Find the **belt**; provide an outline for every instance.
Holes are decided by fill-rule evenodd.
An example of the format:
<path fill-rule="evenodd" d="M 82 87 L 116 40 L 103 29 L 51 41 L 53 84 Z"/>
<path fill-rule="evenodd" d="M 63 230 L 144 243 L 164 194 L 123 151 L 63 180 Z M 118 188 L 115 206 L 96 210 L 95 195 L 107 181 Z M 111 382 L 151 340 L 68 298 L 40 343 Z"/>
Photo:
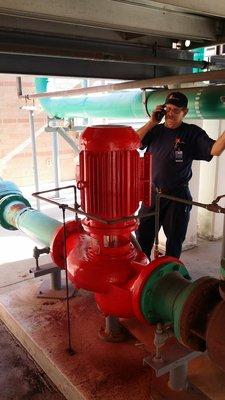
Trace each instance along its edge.
<path fill-rule="evenodd" d="M 183 188 L 188 188 L 188 184 L 183 184 L 185 185 L 181 185 L 178 187 L 171 189 L 166 188 L 162 187 L 154 187 L 154 190 L 157 192 L 155 193 L 167 194 L 171 193 L 171 194 L 180 190 Z"/>
<path fill-rule="evenodd" d="M 169 193 L 169 190 L 165 188 L 163 188 L 155 187 L 156 194 L 157 193 L 163 193 L 161 194 L 165 193 Z"/>

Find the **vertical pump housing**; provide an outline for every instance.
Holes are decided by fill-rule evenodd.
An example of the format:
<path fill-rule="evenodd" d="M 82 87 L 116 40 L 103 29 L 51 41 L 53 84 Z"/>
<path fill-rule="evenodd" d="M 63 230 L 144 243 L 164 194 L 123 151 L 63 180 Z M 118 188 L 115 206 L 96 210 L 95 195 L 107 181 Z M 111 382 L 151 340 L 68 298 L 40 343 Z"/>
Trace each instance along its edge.
<path fill-rule="evenodd" d="M 139 139 L 135 131 L 130 127 L 111 125 L 109 126 L 96 126 L 87 128 L 81 136 L 80 171 L 80 178 L 78 183 L 78 187 L 81 192 L 81 206 L 84 211 L 90 214 L 109 220 L 130 216 L 136 211 L 140 200 L 143 200 L 150 204 L 150 156 L 146 153 L 145 159 L 141 158 L 137 150 L 140 144 Z"/>

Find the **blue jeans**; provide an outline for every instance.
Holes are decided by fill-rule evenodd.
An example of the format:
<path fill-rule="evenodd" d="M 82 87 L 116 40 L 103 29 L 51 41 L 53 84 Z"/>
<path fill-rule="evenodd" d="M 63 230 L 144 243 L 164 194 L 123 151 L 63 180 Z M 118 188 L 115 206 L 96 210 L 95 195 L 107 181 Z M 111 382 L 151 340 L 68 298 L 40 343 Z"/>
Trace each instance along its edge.
<path fill-rule="evenodd" d="M 186 234 L 192 206 L 167 199 L 161 198 L 160 201 L 159 228 L 163 227 L 164 232 L 166 236 L 166 255 L 179 258 L 182 250 L 182 243 L 184 242 Z M 140 223 L 136 232 L 136 237 L 143 251 L 150 260 L 151 251 L 154 243 L 155 235 L 155 216 L 141 218 Z M 167 194 L 189 200 L 192 200 L 189 188 L 185 186 L 167 193 Z M 142 204 L 138 214 L 139 218 L 140 217 L 149 212 L 155 211 L 155 204 L 156 192 L 153 190 L 152 197 L 152 204 L 150 208 Z"/>

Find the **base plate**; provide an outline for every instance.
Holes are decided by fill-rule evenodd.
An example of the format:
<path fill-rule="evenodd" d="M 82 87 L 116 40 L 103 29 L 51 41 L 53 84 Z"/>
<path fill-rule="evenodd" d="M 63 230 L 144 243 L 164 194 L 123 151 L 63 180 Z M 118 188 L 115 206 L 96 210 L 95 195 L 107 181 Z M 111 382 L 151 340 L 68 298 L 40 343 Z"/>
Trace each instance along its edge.
<path fill-rule="evenodd" d="M 66 285 L 66 281 L 63 277 L 61 280 L 61 289 L 59 290 L 55 290 L 51 288 L 51 278 L 44 280 L 40 286 L 37 291 L 37 297 L 39 298 L 52 299 L 58 299 L 65 300 L 67 297 Z M 69 283 L 68 288 L 68 298 L 74 297 L 77 293 L 77 291 L 71 283 Z"/>
<path fill-rule="evenodd" d="M 190 350 L 186 348 L 179 343 L 177 342 L 168 345 L 165 344 L 162 348 L 161 352 L 162 360 L 156 361 L 153 354 L 149 356 L 144 358 L 143 361 L 144 365 L 148 365 L 154 369 L 157 377 L 165 374 L 169 372 L 173 369 L 184 364 L 197 357 L 203 354 L 202 353 L 195 351 Z"/>

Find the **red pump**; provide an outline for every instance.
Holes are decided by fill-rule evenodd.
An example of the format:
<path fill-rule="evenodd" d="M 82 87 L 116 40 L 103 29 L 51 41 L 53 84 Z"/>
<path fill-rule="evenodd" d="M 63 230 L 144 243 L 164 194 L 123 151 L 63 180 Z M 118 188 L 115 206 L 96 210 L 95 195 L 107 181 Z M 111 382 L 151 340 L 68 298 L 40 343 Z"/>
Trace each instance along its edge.
<path fill-rule="evenodd" d="M 135 317 L 142 321 L 147 321 L 141 306 L 143 289 L 150 276 L 155 269 L 167 263 L 175 261 L 170 257 L 162 257 L 150 263 L 148 259 L 132 239 L 131 233 L 135 230 L 137 223 L 134 213 L 138 208 L 140 199 L 150 206 L 151 168 L 151 155 L 147 152 L 143 158 L 138 152 L 140 141 L 136 132 L 130 127 L 113 125 L 115 126 L 99 126 L 89 127 L 81 134 L 81 149 L 77 185 L 81 193 L 81 209 L 90 216 L 80 221 L 67 223 L 67 262 L 69 279 L 78 288 L 82 288 L 95 293 L 96 302 L 105 316 L 111 316 L 128 318 Z M 51 245 L 53 259 L 58 266 L 63 266 L 62 260 L 63 238 L 63 228 L 59 228 Z"/>
<path fill-rule="evenodd" d="M 87 218 L 81 221 L 84 232 L 79 234 L 79 238 L 74 248 L 68 255 L 67 261 L 69 278 L 76 286 L 95 293 L 97 304 L 105 315 L 112 315 L 120 317 L 131 317 L 135 315 L 135 310 L 140 308 L 134 304 L 134 285 L 142 269 L 149 264 L 147 257 L 132 243 L 131 232 L 135 230 L 137 221 L 133 216 L 139 205 L 140 199 L 150 205 L 150 194 L 151 158 L 149 154 L 141 158 L 137 150 L 140 145 L 139 137 L 131 127 L 119 126 L 94 126 L 86 129 L 81 136 L 81 146 L 78 187 L 81 193 L 81 208 L 90 215 L 100 218 L 102 222 Z"/>

